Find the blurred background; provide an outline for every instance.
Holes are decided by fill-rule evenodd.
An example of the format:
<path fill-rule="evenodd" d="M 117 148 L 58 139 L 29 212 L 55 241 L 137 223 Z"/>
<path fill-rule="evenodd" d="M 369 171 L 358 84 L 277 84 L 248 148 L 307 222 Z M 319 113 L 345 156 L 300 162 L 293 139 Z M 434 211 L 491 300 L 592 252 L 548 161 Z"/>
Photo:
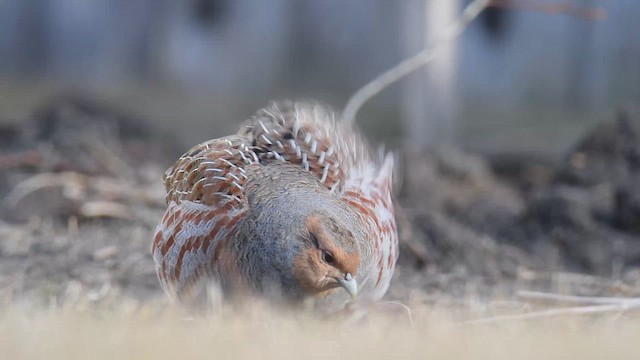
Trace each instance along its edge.
<path fill-rule="evenodd" d="M 239 122 L 272 99 L 318 99 L 340 109 L 352 93 L 380 73 L 428 45 L 457 16 L 468 0 L 348 0 L 241 0 L 90 0 L 1 0 L 0 5 L 0 122 L 18 122 L 48 96 L 64 93 L 83 94 L 142 115 L 158 129 L 174 134 L 184 146 L 229 133 Z M 593 0 L 557 1 L 534 0 L 505 2 L 515 6 L 491 7 L 429 67 L 419 71 L 389 88 L 366 105 L 359 116 L 359 122 L 373 139 L 393 145 L 404 141 L 419 145 L 450 143 L 476 151 L 491 152 L 508 150 L 556 155 L 594 123 L 620 107 L 638 103 L 640 92 L 640 1 L 630 0 Z"/>
<path fill-rule="evenodd" d="M 24 299 L 41 304 L 108 301 L 164 299 L 148 249 L 155 229 L 166 208 L 162 174 L 184 151 L 198 142 L 235 133 L 238 124 L 273 99 L 319 100 L 341 110 L 354 92 L 384 71 L 435 42 L 470 1 L 463 0 L 0 0 L 0 299 Z M 639 0 L 494 0 L 455 42 L 444 46 L 435 61 L 389 87 L 365 104 L 356 120 L 372 141 L 398 150 L 397 218 L 401 245 L 399 264 L 388 297 L 402 301 L 460 301 L 462 295 L 511 295 L 515 287 L 576 294 L 640 297 L 640 5 Z"/>

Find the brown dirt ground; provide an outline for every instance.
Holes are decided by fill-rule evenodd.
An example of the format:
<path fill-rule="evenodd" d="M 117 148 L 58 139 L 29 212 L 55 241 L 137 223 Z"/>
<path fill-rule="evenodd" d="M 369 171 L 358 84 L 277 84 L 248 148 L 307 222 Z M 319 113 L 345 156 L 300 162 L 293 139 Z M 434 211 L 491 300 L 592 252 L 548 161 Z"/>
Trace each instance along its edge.
<path fill-rule="evenodd" d="M 402 181 L 397 197 L 401 244 L 400 264 L 388 297 L 408 302 L 456 302 L 469 296 L 485 298 L 512 297 L 517 289 L 553 290 L 576 294 L 637 296 L 640 292 L 640 172 L 640 122 L 632 113 L 622 112 L 614 119 L 602 123 L 582 139 L 564 159 L 539 159 L 524 155 L 505 154 L 483 157 L 447 147 L 428 151 L 402 150 Z M 139 302 L 160 301 L 164 298 L 156 278 L 149 249 L 153 231 L 164 210 L 164 190 L 160 181 L 162 173 L 182 152 L 169 138 L 146 128 L 141 120 L 85 99 L 64 97 L 53 100 L 35 111 L 29 119 L 0 129 L 0 295 L 7 302 L 18 301 L 41 305 L 84 299 L 98 303 L 125 297 Z"/>

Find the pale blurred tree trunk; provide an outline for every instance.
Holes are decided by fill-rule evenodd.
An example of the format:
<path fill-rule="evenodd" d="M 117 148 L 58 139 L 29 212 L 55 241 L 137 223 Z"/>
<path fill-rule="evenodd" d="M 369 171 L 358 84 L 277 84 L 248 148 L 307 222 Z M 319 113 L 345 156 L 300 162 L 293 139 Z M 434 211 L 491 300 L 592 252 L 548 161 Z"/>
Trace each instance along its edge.
<path fill-rule="evenodd" d="M 402 112 L 404 121 L 405 137 L 410 144 L 421 147 L 453 142 L 455 136 L 456 126 L 455 122 L 457 98 L 455 88 L 458 50 L 456 43 L 452 43 L 440 51 L 437 58 L 423 69 L 418 70 L 407 79 L 404 87 Z M 404 17 L 404 31 L 405 47 L 407 56 L 413 55 L 433 43 L 458 16 L 461 8 L 460 0 L 415 0 L 405 2 Z"/>

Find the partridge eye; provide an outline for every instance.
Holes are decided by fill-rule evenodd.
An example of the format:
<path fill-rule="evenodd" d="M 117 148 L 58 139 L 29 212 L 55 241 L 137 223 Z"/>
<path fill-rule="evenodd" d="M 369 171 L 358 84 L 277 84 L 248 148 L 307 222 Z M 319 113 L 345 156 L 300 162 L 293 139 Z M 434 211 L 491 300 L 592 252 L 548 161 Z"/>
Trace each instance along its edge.
<path fill-rule="evenodd" d="M 328 264 L 333 264 L 334 262 L 334 258 L 331 253 L 327 252 L 329 251 L 324 251 L 323 254 L 323 260 Z"/>

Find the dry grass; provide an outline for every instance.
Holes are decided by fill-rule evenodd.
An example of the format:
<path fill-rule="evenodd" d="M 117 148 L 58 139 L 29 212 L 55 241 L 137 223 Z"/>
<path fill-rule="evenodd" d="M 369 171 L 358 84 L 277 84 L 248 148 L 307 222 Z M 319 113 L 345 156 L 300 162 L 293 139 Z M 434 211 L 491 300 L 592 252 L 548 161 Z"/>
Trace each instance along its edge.
<path fill-rule="evenodd" d="M 291 359 L 363 358 L 370 359 L 410 358 L 455 359 L 637 359 L 640 351 L 640 318 L 629 315 L 608 315 L 595 318 L 560 317 L 530 321 L 507 321 L 486 325 L 460 324 L 470 314 L 461 309 L 415 309 L 415 325 L 390 325 L 379 318 L 366 325 L 346 327 L 329 321 L 313 320 L 304 316 L 276 315 L 264 309 L 255 309 L 242 315 L 225 314 L 188 320 L 181 312 L 159 306 L 124 305 L 115 310 L 100 310 L 89 308 L 66 308 L 51 310 L 29 310 L 12 304 L 0 312 L 0 351 L 2 359 L 198 359 L 202 358 Z"/>

